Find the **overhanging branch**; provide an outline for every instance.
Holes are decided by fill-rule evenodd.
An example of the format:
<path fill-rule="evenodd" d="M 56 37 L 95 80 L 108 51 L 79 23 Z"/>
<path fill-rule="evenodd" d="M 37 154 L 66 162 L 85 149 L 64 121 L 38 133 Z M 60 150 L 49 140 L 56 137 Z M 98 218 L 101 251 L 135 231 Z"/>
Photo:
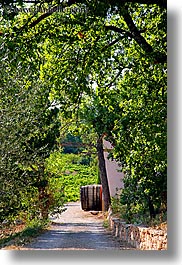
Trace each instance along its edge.
<path fill-rule="evenodd" d="M 119 33 L 123 36 L 133 38 L 138 44 L 149 56 L 153 57 L 156 63 L 163 63 L 167 62 L 167 56 L 165 53 L 155 52 L 152 47 L 141 34 L 141 33 L 135 25 L 129 13 L 127 8 L 126 7 L 122 15 L 130 31 L 127 31 L 122 29 L 115 26 L 109 25 L 111 26 L 106 26 L 106 29 L 111 30 L 115 32 Z"/>
<path fill-rule="evenodd" d="M 112 0 L 108 1 L 110 5 L 119 5 L 125 3 L 132 3 L 147 4 L 147 5 L 151 4 L 151 5 L 155 4 L 162 7 L 167 8 L 167 0 Z M 2 5 L 7 5 L 11 3 L 20 3 L 18 4 L 27 3 L 31 3 L 38 4 L 42 1 L 40 0 L 3 0 L 1 1 Z M 78 3 L 85 3 L 85 5 L 87 1 L 81 0 L 76 0 L 78 1 L 73 0 L 71 1 L 67 1 L 69 2 L 73 2 L 72 4 L 77 2 Z M 50 3 L 50 0 L 44 0 L 45 3 Z"/>
<path fill-rule="evenodd" d="M 140 33 L 140 32 L 136 26 L 135 25 L 129 13 L 127 8 L 126 7 L 122 15 L 130 31 L 131 35 L 140 46 L 140 47 L 148 53 L 154 52 L 153 51 L 153 49 L 151 45 L 149 44 L 148 43 L 145 39 Z"/>
<path fill-rule="evenodd" d="M 111 0 L 109 1 L 111 5 L 114 5 L 118 6 L 128 3 L 134 3 L 143 4 L 150 5 L 154 5 L 154 4 L 164 8 L 167 8 L 167 0 Z"/>
<path fill-rule="evenodd" d="M 36 26 L 40 22 L 44 19 L 48 17 L 54 13 L 58 11 L 62 10 L 67 7 L 69 7 L 77 2 L 75 1 L 77 0 L 68 0 L 68 2 L 67 3 L 63 5 L 64 4 L 60 4 L 55 6 L 50 9 L 46 10 L 48 11 L 46 12 L 41 15 L 34 21 L 28 25 L 26 23 L 26 25 L 28 28 L 32 28 Z M 25 25 L 24 25 L 20 30 L 24 29 Z"/>
<path fill-rule="evenodd" d="M 106 25 L 108 26 L 105 26 L 106 30 L 111 30 L 115 32 L 119 33 L 124 37 L 128 37 L 132 38 L 133 37 L 131 33 L 128 31 L 122 29 L 115 26 L 110 25 Z M 118 39 L 119 41 L 119 38 Z"/>

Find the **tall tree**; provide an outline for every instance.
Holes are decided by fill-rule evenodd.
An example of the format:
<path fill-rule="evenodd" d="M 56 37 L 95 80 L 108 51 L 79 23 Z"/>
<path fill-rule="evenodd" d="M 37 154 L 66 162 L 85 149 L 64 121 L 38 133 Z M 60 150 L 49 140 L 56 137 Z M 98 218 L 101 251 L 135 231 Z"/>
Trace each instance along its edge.
<path fill-rule="evenodd" d="M 30 64 L 37 69 L 37 73 L 51 89 L 51 96 L 59 106 L 60 111 L 66 118 L 78 117 L 80 107 L 86 96 L 92 101 L 97 89 L 97 96 L 99 100 L 95 101 L 96 107 L 93 111 L 98 118 L 98 122 L 91 121 L 99 135 L 106 132 L 115 145 L 116 151 L 115 156 L 120 160 L 125 159 L 124 163 L 138 172 L 145 164 L 145 157 L 140 150 L 149 141 L 154 141 L 152 134 L 149 140 L 142 132 L 144 128 L 151 128 L 155 136 L 160 125 L 158 117 L 156 123 L 150 120 L 149 110 L 156 110 L 150 106 L 158 105 L 161 114 L 166 108 L 164 95 L 166 78 L 165 74 L 166 64 L 166 1 L 161 1 L 74 1 L 68 0 L 58 4 L 56 1 L 43 4 L 38 1 L 34 4 L 43 12 L 33 12 L 34 5 L 29 13 L 12 14 L 12 19 L 6 19 L 6 11 L 4 15 L 5 20 L 2 24 L 1 36 L 8 40 L 9 49 L 13 51 L 14 43 L 19 42 L 18 50 L 22 58 L 26 57 L 26 46 L 31 53 Z M 155 163 L 151 164 L 149 173 L 156 171 L 160 164 L 160 156 L 156 155 Z M 157 136 L 156 138 L 163 145 L 157 144 L 155 150 L 163 149 L 166 141 L 162 142 Z M 143 99 L 146 92 L 151 104 L 145 105 Z M 139 110 L 136 104 L 142 105 L 145 111 Z M 128 183 L 132 182 L 132 174 L 129 174 Z M 134 165 L 130 158 L 136 154 Z M 136 118 L 137 114 L 141 118 L 140 122 Z M 157 178 L 154 178 L 153 183 L 157 184 Z M 165 129 L 165 124 L 162 128 L 162 135 Z M 156 78 L 160 80 L 157 86 Z M 157 104 L 158 97 L 161 103 Z M 151 151 L 149 158 L 153 157 Z M 165 165 L 162 171 L 156 172 L 164 172 Z M 125 143 L 121 144 L 124 138 Z M 140 93 L 142 98 L 140 103 L 140 99 Z M 113 93 L 117 95 L 112 97 Z M 103 120 L 105 124 L 103 129 Z M 140 152 L 140 160 L 138 157 Z"/>
<path fill-rule="evenodd" d="M 43 218 L 47 216 L 48 212 L 48 200 L 49 194 L 47 193 L 49 182 L 45 170 L 45 160 L 56 147 L 60 124 L 58 117 L 58 109 L 51 104 L 49 97 L 50 89 L 37 74 L 37 67 L 30 69 L 29 64 L 34 55 L 31 54 L 23 61 L 19 55 L 10 50 L 13 47 L 16 51 L 21 43 L 16 44 L 5 39 L 1 46 L 1 73 L 2 75 L 0 83 L 0 111 L 1 121 L 0 125 L 1 131 L 0 135 L 1 145 L 0 169 L 1 201 L 1 206 L 0 210 L 2 219 L 13 216 L 23 209 L 24 202 L 22 197 L 23 193 L 32 192 L 31 196 L 36 196 L 36 189 L 39 193 L 39 199 L 38 206 L 41 211 Z"/>

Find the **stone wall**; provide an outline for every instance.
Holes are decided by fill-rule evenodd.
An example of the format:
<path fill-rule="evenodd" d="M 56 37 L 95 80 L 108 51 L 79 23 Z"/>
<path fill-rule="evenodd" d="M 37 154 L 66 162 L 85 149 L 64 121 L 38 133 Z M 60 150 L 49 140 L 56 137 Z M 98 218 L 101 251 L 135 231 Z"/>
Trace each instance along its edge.
<path fill-rule="evenodd" d="M 119 219 L 118 218 L 114 218 L 110 215 L 109 217 L 108 215 L 109 226 L 113 234 L 113 236 L 117 237 L 119 240 L 123 241 L 140 250 L 167 250 L 167 232 L 163 230 L 150 228 L 151 227 L 146 227 L 138 226 L 131 224 L 127 224 Z"/>

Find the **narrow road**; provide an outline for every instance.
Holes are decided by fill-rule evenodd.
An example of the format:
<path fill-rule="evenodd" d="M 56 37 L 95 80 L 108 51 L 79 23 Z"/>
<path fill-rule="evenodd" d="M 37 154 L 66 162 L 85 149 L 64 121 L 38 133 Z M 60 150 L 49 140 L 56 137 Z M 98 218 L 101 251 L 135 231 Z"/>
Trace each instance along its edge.
<path fill-rule="evenodd" d="M 49 229 L 41 235 L 33 242 L 22 249 L 29 250 L 84 250 L 109 249 L 113 250 L 128 249 L 125 245 L 120 243 L 114 239 L 112 235 L 106 231 L 103 226 L 103 217 L 98 215 L 93 215 L 89 212 L 81 211 L 80 202 L 70 203 L 66 205 L 67 210 L 62 213 L 59 219 L 54 219 L 53 223 Z"/>

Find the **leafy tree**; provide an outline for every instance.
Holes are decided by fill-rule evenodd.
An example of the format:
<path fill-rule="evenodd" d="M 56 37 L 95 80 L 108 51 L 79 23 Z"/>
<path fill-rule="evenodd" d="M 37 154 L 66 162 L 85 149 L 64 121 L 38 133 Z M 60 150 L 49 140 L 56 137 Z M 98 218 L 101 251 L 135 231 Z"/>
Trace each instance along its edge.
<path fill-rule="evenodd" d="M 59 105 L 60 115 L 67 119 L 76 119 L 92 125 L 91 132 L 95 134 L 97 140 L 101 140 L 101 136 L 106 132 L 108 138 L 115 146 L 114 156 L 120 160 L 126 168 L 125 197 L 124 203 L 128 203 L 128 210 L 132 205 L 130 194 L 146 209 L 147 197 L 149 205 L 157 205 L 161 202 L 160 196 L 162 191 L 158 191 L 158 183 L 164 182 L 164 194 L 166 187 L 166 170 L 165 153 L 166 136 L 165 132 L 166 124 L 165 114 L 166 108 L 166 78 L 165 74 L 166 66 L 166 1 L 161 0 L 151 1 L 140 0 L 136 1 L 70 1 L 62 1 L 59 5 L 56 1 L 40 3 L 38 0 L 35 5 L 45 9 L 44 12 L 33 12 L 34 5 L 32 11 L 26 14 L 19 14 L 5 21 L 0 34 L 6 38 L 9 49 L 18 48 L 21 60 L 29 55 L 29 61 L 34 68 L 34 76 L 39 76 L 50 89 L 50 97 Z M 135 183 L 143 183 L 137 192 L 131 187 L 136 187 Z M 91 110 L 88 116 L 83 117 L 82 113 L 86 113 Z M 151 181 L 153 188 L 148 190 Z M 86 101 L 91 103 L 86 106 Z M 152 159 L 153 163 L 147 163 Z M 152 206 L 150 210 L 153 216 Z"/>
<path fill-rule="evenodd" d="M 34 74 L 36 70 L 28 67 L 30 57 L 28 57 L 26 62 L 21 60 L 19 56 L 12 53 L 9 49 L 10 40 L 2 42 L 1 49 L 3 52 L 1 58 L 2 63 L 1 68 L 2 77 L 1 80 L 0 92 L 1 98 L 0 102 L 1 124 L 1 148 L 0 173 L 1 177 L 0 181 L 1 189 L 1 221 L 15 215 L 22 210 L 33 209 L 30 203 L 37 204 L 37 211 L 40 210 L 43 218 L 47 218 L 50 203 L 49 178 L 45 171 L 44 161 L 56 147 L 60 124 L 58 117 L 58 109 L 51 105 L 49 98 L 50 88 Z M 32 197 L 38 198 L 26 204 L 24 194 L 30 192 Z M 16 42 L 13 47 L 16 48 Z"/>
<path fill-rule="evenodd" d="M 122 115 L 116 119 L 115 126 L 113 130 L 113 134 L 115 141 L 115 152 L 114 156 L 119 159 L 122 163 L 125 174 L 124 182 L 125 186 L 121 199 L 123 203 L 128 205 L 128 216 L 134 214 L 139 204 L 141 211 L 146 212 L 147 208 L 149 210 L 151 218 L 154 217 L 159 208 L 166 210 L 167 200 L 166 196 L 167 192 L 167 118 L 166 75 L 163 67 L 158 65 L 154 66 L 150 65 L 149 69 L 145 68 L 145 72 L 141 75 L 140 68 L 136 68 L 135 71 L 131 71 L 125 74 L 126 75 L 120 83 L 121 89 L 121 100 L 119 107 Z M 128 84 L 133 84 L 133 88 L 128 88 Z M 132 81 L 137 77 L 137 83 Z M 153 74 L 151 77 L 151 70 Z"/>

